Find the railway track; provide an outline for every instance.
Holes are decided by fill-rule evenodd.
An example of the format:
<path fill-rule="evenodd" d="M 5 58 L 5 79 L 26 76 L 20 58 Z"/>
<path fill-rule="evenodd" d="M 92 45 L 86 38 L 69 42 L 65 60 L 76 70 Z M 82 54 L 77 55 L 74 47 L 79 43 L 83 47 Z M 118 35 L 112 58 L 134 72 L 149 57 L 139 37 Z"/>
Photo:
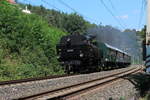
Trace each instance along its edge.
<path fill-rule="evenodd" d="M 43 93 L 41 93 L 34 95 L 29 96 L 21 98 L 19 98 L 17 99 L 24 100 L 45 100 L 52 99 L 61 100 L 63 98 L 71 97 L 69 96 L 72 95 L 76 94 L 80 92 L 84 92 L 85 90 L 85 93 L 88 89 L 88 91 L 93 88 L 99 86 L 101 86 L 105 84 L 108 84 L 123 77 L 124 77 L 133 73 L 136 73 L 140 71 L 142 69 L 138 67 L 139 68 L 134 68 L 121 72 L 115 73 L 111 75 L 106 76 L 101 78 L 96 79 L 81 83 L 69 86 L 68 86 L 61 88 L 53 90 L 48 91 Z"/>
<path fill-rule="evenodd" d="M 0 86 L 5 85 L 19 84 L 23 83 L 36 81 L 40 81 L 48 79 L 54 79 L 63 77 L 67 77 L 76 75 L 80 75 L 78 74 L 73 74 L 67 75 L 69 74 L 66 74 L 62 75 L 57 75 L 42 77 L 33 78 L 23 79 L 18 80 L 4 81 L 0 82 Z"/>
<path fill-rule="evenodd" d="M 106 80 L 109 81 L 110 77 L 118 78 L 124 76 L 118 76 L 122 73 L 126 73 L 130 71 L 136 70 L 138 69 L 134 69 L 140 65 L 133 65 L 133 66 L 126 68 L 108 71 L 93 73 L 88 74 L 72 75 L 51 76 L 46 77 L 36 78 L 27 79 L 10 81 L 0 82 L 0 100 L 19 100 L 17 99 L 23 100 L 30 99 L 28 100 L 44 99 L 58 99 L 62 98 L 71 94 L 78 93 L 79 91 L 86 90 L 89 88 L 94 87 L 94 86 L 103 84 L 104 82 L 107 83 Z"/>

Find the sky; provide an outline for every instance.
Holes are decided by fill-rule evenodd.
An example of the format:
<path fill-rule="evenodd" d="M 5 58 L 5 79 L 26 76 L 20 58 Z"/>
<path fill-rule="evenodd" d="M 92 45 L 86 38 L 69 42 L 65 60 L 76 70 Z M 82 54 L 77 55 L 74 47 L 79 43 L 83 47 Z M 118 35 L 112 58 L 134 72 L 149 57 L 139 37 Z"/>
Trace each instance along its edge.
<path fill-rule="evenodd" d="M 142 5 L 144 0 L 43 0 L 46 1 L 44 3 L 42 0 L 18 0 L 19 2 L 27 4 L 36 5 L 42 5 L 48 9 L 54 9 L 58 10 L 62 12 L 69 13 L 74 13 L 75 11 L 80 15 L 84 17 L 84 19 L 92 23 L 94 23 L 98 25 L 100 24 L 105 25 L 110 25 L 114 27 L 122 30 L 127 29 L 134 29 L 139 30 L 144 27 L 144 26 L 146 22 L 146 9 L 145 5 L 143 8 Z M 61 1 L 65 2 L 70 7 L 65 6 Z M 104 1 L 102 2 L 100 1 Z M 102 3 L 104 2 L 104 4 Z M 103 5 L 105 4 L 105 6 Z"/>

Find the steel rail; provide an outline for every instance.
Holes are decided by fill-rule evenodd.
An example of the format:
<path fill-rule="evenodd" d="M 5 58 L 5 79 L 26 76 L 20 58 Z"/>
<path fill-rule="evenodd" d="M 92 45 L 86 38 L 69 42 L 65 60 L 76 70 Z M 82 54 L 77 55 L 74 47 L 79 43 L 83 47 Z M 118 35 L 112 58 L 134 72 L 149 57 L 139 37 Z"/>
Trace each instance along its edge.
<path fill-rule="evenodd" d="M 49 79 L 54 79 L 64 77 L 73 76 L 78 75 L 80 74 L 73 74 L 67 75 L 69 74 L 65 74 L 63 75 L 57 75 L 42 77 L 30 78 L 17 80 L 3 81 L 0 82 L 0 86 L 5 85 L 9 85 L 16 84 L 29 82 L 36 81 L 44 80 Z"/>

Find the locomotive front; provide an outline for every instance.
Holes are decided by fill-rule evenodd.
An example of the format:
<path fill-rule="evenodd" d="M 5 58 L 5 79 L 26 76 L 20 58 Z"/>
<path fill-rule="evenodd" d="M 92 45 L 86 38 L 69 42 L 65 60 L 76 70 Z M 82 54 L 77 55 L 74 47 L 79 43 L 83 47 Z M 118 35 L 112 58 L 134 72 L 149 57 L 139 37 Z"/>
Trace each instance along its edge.
<path fill-rule="evenodd" d="M 58 57 L 59 62 L 64 66 L 66 72 L 68 73 L 72 72 L 76 73 L 74 72 L 80 72 L 85 71 L 88 69 L 87 66 L 93 65 L 91 64 L 96 62 L 92 62 L 97 60 L 92 59 L 99 54 L 96 54 L 96 50 L 97 50 L 95 46 L 95 48 L 91 45 L 89 40 L 83 35 L 77 34 L 70 34 L 72 35 L 64 36 L 62 37 L 59 44 L 56 46 Z"/>

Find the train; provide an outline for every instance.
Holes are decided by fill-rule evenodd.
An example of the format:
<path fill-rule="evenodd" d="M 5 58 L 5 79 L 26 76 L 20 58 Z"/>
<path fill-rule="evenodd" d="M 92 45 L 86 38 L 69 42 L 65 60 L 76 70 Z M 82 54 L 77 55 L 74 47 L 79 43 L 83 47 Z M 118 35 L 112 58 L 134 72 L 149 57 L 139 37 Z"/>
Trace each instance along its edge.
<path fill-rule="evenodd" d="M 58 44 L 56 45 L 57 57 L 58 60 L 63 67 L 66 73 L 82 73 L 91 72 L 95 72 L 108 69 L 113 69 L 126 67 L 131 64 L 131 56 L 127 53 L 121 50 L 106 43 L 102 42 L 97 42 L 97 40 L 94 35 L 89 35 L 75 34 L 71 34 L 61 37 L 61 38 Z"/>

